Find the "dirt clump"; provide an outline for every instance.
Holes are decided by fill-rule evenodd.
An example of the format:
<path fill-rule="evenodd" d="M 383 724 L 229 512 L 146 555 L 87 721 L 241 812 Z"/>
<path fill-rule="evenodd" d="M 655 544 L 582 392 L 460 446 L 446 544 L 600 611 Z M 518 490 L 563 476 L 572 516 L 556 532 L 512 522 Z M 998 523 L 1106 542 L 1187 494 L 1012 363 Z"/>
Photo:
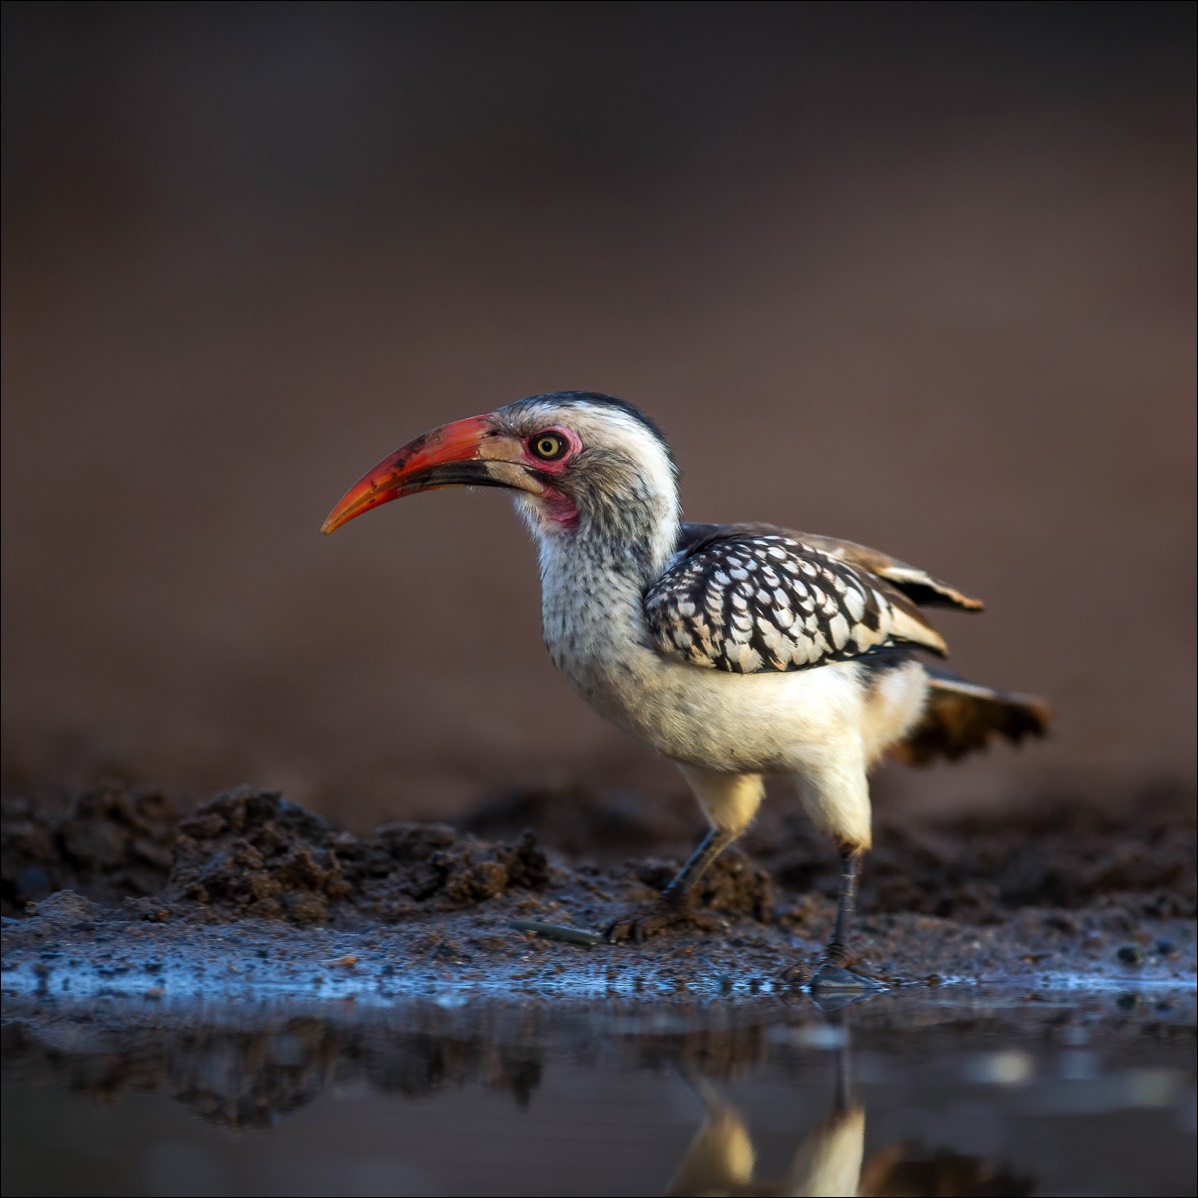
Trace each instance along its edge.
<path fill-rule="evenodd" d="M 304 923 L 326 923 L 347 909 L 385 922 L 424 911 L 452 910 L 495 898 L 513 887 L 538 890 L 548 882 L 549 866 L 530 831 L 511 844 L 483 844 L 442 825 L 390 824 L 364 840 L 339 830 L 276 793 L 243 788 L 207 802 L 180 824 L 174 864 L 163 898 L 168 904 L 199 903 L 211 910 Z"/>
<path fill-rule="evenodd" d="M 205 907 L 257 917 L 287 919 L 300 923 L 327 923 L 334 904 L 347 898 L 353 890 L 338 857 L 338 845 L 353 839 L 342 833 L 334 833 L 324 821 L 274 793 L 245 788 L 213 798 L 180 823 L 173 866 L 163 898 L 168 903 L 191 902 Z"/>
<path fill-rule="evenodd" d="M 491 844 L 464 837 L 448 826 L 411 823 L 387 824 L 361 843 L 357 872 L 361 882 L 359 903 L 380 916 L 405 913 L 415 902 L 439 911 L 465 907 L 500 896 L 512 887 L 530 890 L 543 890 L 550 879 L 550 866 L 532 831 L 523 830 L 514 844 Z"/>
<path fill-rule="evenodd" d="M 0 803 L 0 910 L 11 915 L 61 889 L 76 890 L 111 906 L 126 897 L 136 898 L 160 893 L 167 883 L 172 863 L 172 848 L 182 807 L 157 791 L 103 785 L 72 794 L 52 789 L 5 795 Z"/>
<path fill-rule="evenodd" d="M 550 866 L 533 833 L 524 830 L 510 842 L 486 843 L 442 825 L 394 823 L 363 839 L 338 829 L 277 793 L 245 787 L 214 797 L 189 814 L 157 792 L 123 789 L 114 785 L 71 795 L 56 792 L 6 795 L 0 857 L 0 897 L 5 915 L 15 915 L 61 891 L 72 891 L 108 908 L 125 903 L 146 918 L 198 917 L 207 919 L 256 918 L 279 919 L 302 925 L 369 919 L 389 921 L 429 912 L 463 909 L 517 889 L 536 892 L 549 884 Z"/>

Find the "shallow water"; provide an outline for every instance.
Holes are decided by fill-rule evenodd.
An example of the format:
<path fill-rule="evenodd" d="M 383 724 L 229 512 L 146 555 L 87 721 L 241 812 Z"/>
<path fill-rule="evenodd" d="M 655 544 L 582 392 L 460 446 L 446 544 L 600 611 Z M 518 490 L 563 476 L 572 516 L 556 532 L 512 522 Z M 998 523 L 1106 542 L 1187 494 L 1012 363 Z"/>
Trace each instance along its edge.
<path fill-rule="evenodd" d="M 828 1010 L 803 995 L 690 1003 L 611 1000 L 584 1004 L 532 998 L 509 1002 L 453 995 L 442 1002 L 157 1001 L 117 995 L 71 1000 L 8 995 L 4 1023 L 3 1182 L 4 1194 L 245 1195 L 790 1193 L 795 1194 L 1192 1194 L 1195 1190 L 1194 994 L 1191 989 L 1021 991 L 952 987 L 895 992 Z"/>

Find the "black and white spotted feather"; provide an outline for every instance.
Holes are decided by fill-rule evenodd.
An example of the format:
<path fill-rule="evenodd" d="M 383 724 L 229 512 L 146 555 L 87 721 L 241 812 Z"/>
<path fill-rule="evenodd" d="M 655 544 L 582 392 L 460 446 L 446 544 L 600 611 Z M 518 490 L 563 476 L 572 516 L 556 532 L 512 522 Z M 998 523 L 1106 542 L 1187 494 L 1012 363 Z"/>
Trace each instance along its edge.
<path fill-rule="evenodd" d="M 704 536 L 681 551 L 645 592 L 644 609 L 649 632 L 658 651 L 696 665 L 732 673 L 789 672 L 859 658 L 902 643 L 945 653 L 946 645 L 907 598 L 876 574 L 783 533 L 738 532 L 730 528 L 727 533 Z"/>

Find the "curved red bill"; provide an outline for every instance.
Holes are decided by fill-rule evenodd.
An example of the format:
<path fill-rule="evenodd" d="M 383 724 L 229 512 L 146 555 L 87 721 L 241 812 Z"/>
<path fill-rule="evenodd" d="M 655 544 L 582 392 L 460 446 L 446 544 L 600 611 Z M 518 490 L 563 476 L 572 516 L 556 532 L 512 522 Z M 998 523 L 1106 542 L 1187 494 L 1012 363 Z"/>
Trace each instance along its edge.
<path fill-rule="evenodd" d="M 440 487 L 485 483 L 489 480 L 479 454 L 482 438 L 491 425 L 490 416 L 477 416 L 450 423 L 417 437 L 381 461 L 348 490 L 322 525 L 321 532 L 327 535 L 362 513 L 403 496 Z"/>

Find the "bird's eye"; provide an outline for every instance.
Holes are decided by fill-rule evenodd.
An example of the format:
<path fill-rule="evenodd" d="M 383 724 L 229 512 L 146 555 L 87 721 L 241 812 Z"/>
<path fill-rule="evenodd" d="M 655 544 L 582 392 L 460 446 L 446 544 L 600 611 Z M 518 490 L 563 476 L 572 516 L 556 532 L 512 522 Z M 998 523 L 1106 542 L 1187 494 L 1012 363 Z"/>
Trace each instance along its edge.
<path fill-rule="evenodd" d="M 560 459 L 566 452 L 568 448 L 568 442 L 562 436 L 555 432 L 549 431 L 543 431 L 531 437 L 528 444 L 531 452 L 539 459 L 549 461 Z"/>

